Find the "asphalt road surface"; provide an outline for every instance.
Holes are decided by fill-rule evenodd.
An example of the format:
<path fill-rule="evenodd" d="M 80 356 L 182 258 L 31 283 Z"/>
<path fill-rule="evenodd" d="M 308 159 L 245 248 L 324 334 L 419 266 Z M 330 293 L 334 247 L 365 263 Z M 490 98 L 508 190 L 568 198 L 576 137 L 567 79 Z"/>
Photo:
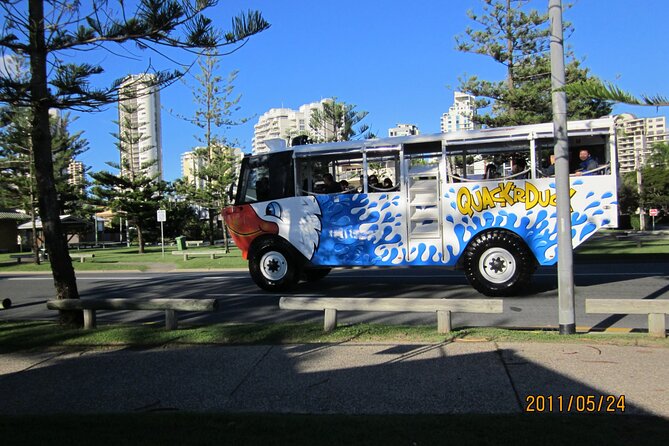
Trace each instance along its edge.
<path fill-rule="evenodd" d="M 176 273 L 81 272 L 76 275 L 81 298 L 151 298 L 160 297 L 217 298 L 220 304 L 218 313 L 181 313 L 179 319 L 181 323 L 310 321 L 321 322 L 324 313 L 282 310 L 277 307 L 281 295 L 337 297 L 467 298 L 478 299 L 486 298 L 469 286 L 462 271 L 424 268 L 344 269 L 336 270 L 319 282 L 301 284 L 289 293 L 277 294 L 265 292 L 254 285 L 247 271 L 180 272 Z M 638 315 L 585 315 L 584 298 L 601 298 L 669 299 L 669 264 L 661 262 L 622 262 L 601 264 L 575 264 L 576 323 L 578 327 L 617 328 L 647 328 L 647 317 Z M 538 268 L 530 288 L 524 296 L 504 298 L 504 314 L 453 314 L 453 326 L 540 327 L 554 327 L 558 325 L 557 268 Z M 55 297 L 51 275 L 37 274 L 2 274 L 0 278 L 0 299 L 11 298 L 13 306 L 0 312 L 0 320 L 33 320 L 54 319 L 57 312 L 46 309 L 45 300 Z M 436 315 L 420 313 L 373 313 L 352 312 L 338 314 L 338 323 L 436 324 Z M 128 311 L 98 312 L 98 323 L 164 321 L 161 312 Z"/>

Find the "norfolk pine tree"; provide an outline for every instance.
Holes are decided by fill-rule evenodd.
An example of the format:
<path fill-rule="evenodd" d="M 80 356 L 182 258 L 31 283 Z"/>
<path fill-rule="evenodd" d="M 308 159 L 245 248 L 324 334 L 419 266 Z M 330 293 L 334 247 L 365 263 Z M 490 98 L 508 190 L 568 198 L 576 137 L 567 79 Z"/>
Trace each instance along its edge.
<path fill-rule="evenodd" d="M 33 250 L 36 264 L 40 263 L 39 247 L 35 222 L 37 202 L 36 193 L 37 186 L 34 173 L 32 144 L 30 140 L 31 114 L 29 107 L 16 107 L 9 105 L 0 108 L 0 208 L 17 208 L 28 212 L 31 217 L 32 226 Z M 69 183 L 68 165 L 87 149 L 87 142 L 81 138 L 81 132 L 73 134 L 68 130 L 72 120 L 68 113 L 62 115 L 52 115 L 50 124 L 52 137 L 52 155 L 54 166 L 54 179 L 57 187 L 60 213 L 78 215 L 85 197 L 84 188 Z"/>
<path fill-rule="evenodd" d="M 247 118 L 236 119 L 234 115 L 239 111 L 241 95 L 234 95 L 234 84 L 238 71 L 231 72 L 226 79 L 216 73 L 219 66 L 219 58 L 211 51 L 206 51 L 198 60 L 200 71 L 195 77 L 198 82 L 197 87 L 193 90 L 194 100 L 198 107 L 193 118 L 180 117 L 202 129 L 203 134 L 195 137 L 204 145 L 193 150 L 195 156 L 201 163 L 194 173 L 194 184 L 180 183 L 179 190 L 197 205 L 207 208 L 210 244 L 214 245 L 214 217 L 228 204 L 227 189 L 236 182 L 237 160 L 234 155 L 234 149 L 224 136 L 217 133 L 220 128 L 228 128 L 248 122 Z M 223 231 L 225 250 L 229 252 L 227 233 L 224 226 Z"/>
<path fill-rule="evenodd" d="M 214 29 L 211 20 L 203 14 L 206 9 L 216 4 L 215 0 L 138 0 L 132 9 L 123 1 L 93 0 L 84 4 L 62 0 L 28 0 L 24 2 L 0 0 L 4 21 L 0 39 L 1 56 L 20 55 L 30 60 L 30 79 L 22 82 L 5 73 L 0 74 L 0 102 L 30 108 L 32 113 L 31 142 L 34 149 L 34 163 L 40 213 L 58 299 L 79 297 L 73 268 L 60 222 L 51 154 L 51 138 L 49 126 L 49 112 L 50 108 L 94 111 L 115 101 L 120 80 L 109 86 L 97 88 L 91 85 L 92 77 L 103 72 L 102 65 L 75 61 L 71 54 L 86 55 L 88 50 L 99 49 L 107 50 L 109 56 L 117 56 L 113 48 L 129 44 L 140 50 L 150 49 L 159 54 L 168 47 L 192 52 L 225 45 L 236 45 L 250 36 L 266 29 L 269 25 L 258 12 L 250 12 L 234 17 L 231 31 L 221 34 Z M 65 325 L 82 325 L 82 312 L 60 312 L 60 322 Z M 176 70 L 172 72 L 160 71 L 155 84 L 166 85 L 183 74 Z"/>
<path fill-rule="evenodd" d="M 483 13 L 479 15 L 470 10 L 467 15 L 479 25 L 478 29 L 467 28 L 464 36 L 456 36 L 457 50 L 485 55 L 506 68 L 506 78 L 502 81 L 481 80 L 476 75 L 461 80 L 459 90 L 477 97 L 476 106 L 479 110 L 491 107 L 490 112 L 473 117 L 476 122 L 487 127 L 495 127 L 546 122 L 552 121 L 551 88 L 550 77 L 549 38 L 548 15 L 534 10 L 525 11 L 528 0 L 483 0 Z M 568 118 L 573 119 L 586 119 L 602 117 L 612 111 L 608 101 L 581 95 L 570 95 L 568 105 Z M 587 69 L 581 67 L 580 62 L 572 59 L 566 67 L 566 83 L 580 82 L 591 78 Z"/>
<path fill-rule="evenodd" d="M 315 142 L 330 142 L 347 141 L 355 138 L 359 136 L 365 139 L 369 139 L 375 137 L 370 131 L 369 126 L 365 124 L 361 124 L 358 128 L 354 128 L 368 115 L 368 111 L 355 111 L 356 105 L 338 102 L 336 97 L 332 99 L 323 101 L 323 110 L 316 109 L 312 113 L 309 125 L 311 132 L 311 139 Z"/>

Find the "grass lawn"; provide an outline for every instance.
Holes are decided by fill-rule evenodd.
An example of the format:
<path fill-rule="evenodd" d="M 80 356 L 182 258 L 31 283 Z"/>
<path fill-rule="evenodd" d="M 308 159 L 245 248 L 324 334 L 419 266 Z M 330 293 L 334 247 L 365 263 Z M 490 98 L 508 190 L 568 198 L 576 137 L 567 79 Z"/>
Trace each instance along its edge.
<path fill-rule="evenodd" d="M 58 347 L 84 347 L 88 348 L 116 346 L 127 346 L 140 348 L 173 345 L 231 345 L 250 344 L 267 345 L 274 344 L 364 342 L 435 344 L 449 341 L 464 342 L 494 341 L 499 342 L 558 342 L 669 347 L 669 338 L 652 338 L 646 333 L 615 334 L 611 333 L 580 333 L 573 335 L 560 335 L 555 331 L 528 331 L 481 327 L 455 329 L 449 334 L 438 334 L 435 326 L 398 326 L 374 324 L 341 325 L 329 333 L 323 333 L 322 324 L 312 323 L 219 324 L 195 325 L 181 324 L 178 330 L 165 330 L 163 324 L 125 325 L 100 325 L 96 330 L 64 329 L 54 322 L 35 321 L 31 322 L 0 322 L 0 351 L 17 351 Z"/>
<path fill-rule="evenodd" d="M 664 254 L 669 255 L 669 236 L 665 239 L 657 240 L 651 240 L 643 241 L 642 246 L 638 247 L 636 241 L 632 240 L 600 239 L 589 241 L 580 246 L 576 249 L 576 253 L 580 255 L 600 255 L 604 254 L 621 255 L 635 255 Z"/>
<path fill-rule="evenodd" d="M 165 247 L 164 257 L 160 247 L 153 246 L 145 248 L 145 253 L 139 255 L 137 247 L 125 248 L 115 248 L 71 250 L 75 270 L 80 271 L 121 270 L 134 270 L 145 271 L 150 268 L 152 264 L 161 264 L 178 269 L 209 269 L 232 268 L 247 268 L 247 263 L 241 256 L 241 251 L 234 246 L 230 246 L 230 253 L 217 255 L 213 260 L 206 256 L 200 256 L 184 261 L 182 256 L 171 254 L 176 251 L 174 247 Z M 48 261 L 38 265 L 24 261 L 20 265 L 6 253 L 0 255 L 0 272 L 35 271 L 51 272 Z M 188 252 L 194 253 L 213 250 L 222 252 L 224 247 L 206 247 L 188 248 Z M 77 253 L 94 255 L 93 259 L 86 258 L 83 264 L 76 257 Z"/>
<path fill-rule="evenodd" d="M 344 415 L 174 413 L 149 414 L 13 416 L 0 416 L 0 436 L 3 444 L 12 445 L 144 445 L 302 445 L 444 445 L 448 444 L 467 445 L 561 445 L 600 444 L 611 445 L 664 444 L 669 427 L 669 421 L 658 417 L 623 415 L 567 415 L 563 416 L 514 414 L 494 415 Z"/>

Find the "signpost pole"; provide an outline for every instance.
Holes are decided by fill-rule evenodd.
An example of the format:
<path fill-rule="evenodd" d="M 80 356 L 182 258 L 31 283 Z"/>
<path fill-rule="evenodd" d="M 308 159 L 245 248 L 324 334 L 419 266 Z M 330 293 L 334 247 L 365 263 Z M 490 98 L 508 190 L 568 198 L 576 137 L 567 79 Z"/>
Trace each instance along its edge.
<path fill-rule="evenodd" d="M 161 229 L 161 247 L 162 257 L 164 258 L 165 254 L 164 243 L 164 226 L 163 224 L 166 220 L 166 211 L 161 209 L 157 211 L 157 219 L 160 223 Z"/>
<path fill-rule="evenodd" d="M 652 230 L 655 231 L 655 218 L 658 214 L 659 216 L 659 210 L 656 208 L 652 208 L 650 209 L 649 210 L 649 214 L 652 218 Z"/>

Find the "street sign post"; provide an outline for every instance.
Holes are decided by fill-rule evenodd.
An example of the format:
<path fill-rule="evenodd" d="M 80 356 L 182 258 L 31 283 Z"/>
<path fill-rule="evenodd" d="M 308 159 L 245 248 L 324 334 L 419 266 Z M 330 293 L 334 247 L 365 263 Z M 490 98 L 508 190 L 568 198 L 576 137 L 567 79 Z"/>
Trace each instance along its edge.
<path fill-rule="evenodd" d="M 656 208 L 652 208 L 650 209 L 649 210 L 649 214 L 652 218 L 652 224 L 653 232 L 655 229 L 655 217 L 659 215 L 659 210 Z"/>
<path fill-rule="evenodd" d="M 166 220 L 166 210 L 159 209 L 157 212 L 157 219 L 160 223 L 161 229 L 161 245 L 162 257 L 164 258 L 165 254 L 164 245 L 164 227 L 163 225 Z"/>

